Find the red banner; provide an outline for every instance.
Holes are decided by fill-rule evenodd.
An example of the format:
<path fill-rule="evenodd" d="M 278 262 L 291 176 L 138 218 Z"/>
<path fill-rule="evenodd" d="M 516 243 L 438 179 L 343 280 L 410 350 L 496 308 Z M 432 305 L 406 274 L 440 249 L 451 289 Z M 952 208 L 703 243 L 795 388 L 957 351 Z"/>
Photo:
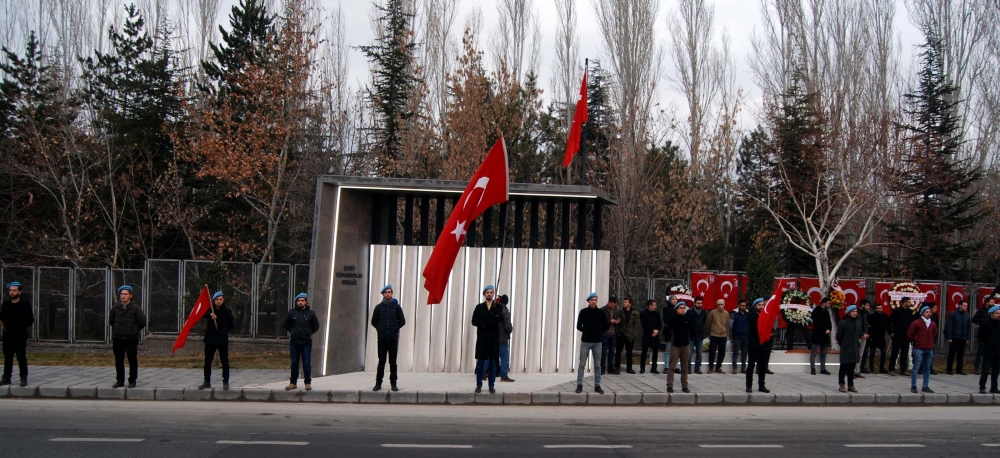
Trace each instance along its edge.
<path fill-rule="evenodd" d="M 796 279 L 792 277 L 786 278 L 776 278 L 774 282 L 774 290 L 778 289 L 780 284 L 782 296 L 787 291 L 796 287 Z M 780 313 L 779 312 L 777 319 L 779 329 L 785 329 L 789 326 Z M 751 303 L 757 298 L 752 298 L 749 302 Z"/>
<path fill-rule="evenodd" d="M 893 282 L 875 282 L 875 290 L 876 304 L 880 304 L 884 306 L 883 311 L 886 315 L 891 313 L 890 304 L 891 300 L 888 293 L 892 288 L 895 283 Z"/>
<path fill-rule="evenodd" d="M 745 300 L 750 300 L 747 297 L 747 293 L 749 282 L 749 278 L 745 275 L 740 275 L 740 299 Z"/>
<path fill-rule="evenodd" d="M 925 302 L 931 302 L 936 304 L 940 304 L 942 292 L 941 287 L 942 287 L 941 283 L 918 283 L 917 285 L 919 290 L 922 292 L 927 293 L 925 300 Z"/>
<path fill-rule="evenodd" d="M 993 294 L 995 288 L 991 287 L 979 287 L 977 290 L 977 297 L 978 297 L 977 301 L 978 303 L 977 310 L 985 305 L 989 295 Z"/>
<path fill-rule="evenodd" d="M 724 308 L 728 311 L 732 311 L 736 309 L 738 305 L 738 288 L 739 276 L 736 274 L 715 274 L 716 289 L 715 294 L 715 301 L 711 302 L 711 308 L 707 302 L 704 308 L 711 309 L 716 308 L 715 302 L 720 299 L 725 302 Z"/>
<path fill-rule="evenodd" d="M 808 294 L 810 304 L 814 305 L 818 305 L 821 301 L 823 297 L 823 294 L 820 288 L 819 278 L 816 278 L 803 277 L 799 279 L 799 288 Z"/>
<path fill-rule="evenodd" d="M 692 296 L 696 297 L 701 296 L 703 299 L 703 307 L 707 309 L 709 304 L 714 308 L 716 284 L 716 274 L 709 272 L 693 272 L 691 275 L 691 284 Z"/>
<path fill-rule="evenodd" d="M 842 280 L 838 281 L 838 285 L 845 294 L 845 306 L 838 311 L 840 318 L 845 316 L 846 307 L 852 305 L 858 305 L 860 301 L 866 298 L 866 281 L 863 279 L 855 279 L 851 280 Z"/>
<path fill-rule="evenodd" d="M 947 304 L 946 308 L 948 313 L 957 309 L 959 303 L 963 300 L 967 300 L 968 297 L 967 292 L 967 288 L 965 285 L 953 284 L 947 284 Z"/>

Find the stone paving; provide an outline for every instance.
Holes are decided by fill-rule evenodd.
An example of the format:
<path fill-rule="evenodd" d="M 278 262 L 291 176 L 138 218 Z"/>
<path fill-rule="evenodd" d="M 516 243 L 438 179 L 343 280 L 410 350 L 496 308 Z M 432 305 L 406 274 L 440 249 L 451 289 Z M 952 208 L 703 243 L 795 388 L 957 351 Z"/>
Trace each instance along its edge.
<path fill-rule="evenodd" d="M 101 386 L 111 387 L 115 382 L 115 367 L 33 366 L 29 366 L 29 375 L 28 380 L 30 385 L 96 387 Z M 176 388 L 196 387 L 203 382 L 203 369 L 155 368 L 144 368 L 140 367 L 138 373 L 137 387 Z M 284 370 L 232 369 L 230 376 L 231 387 L 259 386 L 281 380 L 287 380 L 289 372 Z M 213 369 L 213 384 L 222 387 L 221 369 Z M 15 384 L 19 381 L 17 368 L 15 365 L 13 380 Z M 126 365 L 126 379 L 129 370 Z"/>

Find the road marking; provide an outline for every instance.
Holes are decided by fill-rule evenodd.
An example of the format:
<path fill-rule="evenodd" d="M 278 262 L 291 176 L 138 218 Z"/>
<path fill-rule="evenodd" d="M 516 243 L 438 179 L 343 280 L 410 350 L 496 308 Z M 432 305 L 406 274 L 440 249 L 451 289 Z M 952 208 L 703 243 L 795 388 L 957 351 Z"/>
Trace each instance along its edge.
<path fill-rule="evenodd" d="M 470 449 L 474 447 L 472 445 L 450 444 L 381 444 L 382 447 L 387 448 L 407 448 L 430 449 Z"/>
<path fill-rule="evenodd" d="M 544 445 L 543 448 L 550 449 L 629 449 L 633 447 L 630 445 L 608 445 L 586 444 L 566 444 L 564 445 Z"/>
<path fill-rule="evenodd" d="M 131 443 L 135 443 L 145 441 L 141 438 L 54 438 L 49 441 L 58 442 L 108 442 Z"/>
<path fill-rule="evenodd" d="M 309 444 L 309 442 L 280 441 L 250 441 L 228 440 L 220 440 L 216 442 L 217 444 L 236 445 L 281 445 L 304 446 Z"/>
<path fill-rule="evenodd" d="M 845 447 L 854 448 L 922 448 L 926 446 L 920 444 L 846 444 Z"/>
<path fill-rule="evenodd" d="M 985 444 L 981 444 L 984 446 L 989 447 L 1000 447 L 1000 443 L 989 443 Z"/>
<path fill-rule="evenodd" d="M 722 444 L 718 445 L 704 444 L 698 446 L 701 448 L 783 448 L 783 445 L 769 444 L 747 444 L 743 445 L 739 444 Z"/>

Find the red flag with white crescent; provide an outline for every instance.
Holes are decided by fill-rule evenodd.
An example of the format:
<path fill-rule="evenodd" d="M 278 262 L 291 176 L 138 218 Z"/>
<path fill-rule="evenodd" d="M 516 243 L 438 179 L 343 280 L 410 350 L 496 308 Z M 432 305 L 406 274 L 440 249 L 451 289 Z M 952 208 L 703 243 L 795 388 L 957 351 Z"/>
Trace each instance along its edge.
<path fill-rule="evenodd" d="M 176 340 L 171 353 L 172 354 L 177 350 L 184 347 L 189 334 L 193 328 L 203 317 L 212 305 L 209 297 L 209 293 L 207 285 L 205 285 L 187 320 L 184 325 Z"/>
<path fill-rule="evenodd" d="M 775 321 L 780 313 L 780 305 L 782 293 L 782 284 L 779 282 L 771 297 L 767 300 L 758 320 L 758 331 L 760 339 L 760 343 L 763 344 L 769 340 L 771 336 Z"/>
<path fill-rule="evenodd" d="M 574 156 L 580 149 L 582 125 L 589 120 L 589 116 L 587 102 L 587 73 L 585 72 L 580 91 L 580 98 L 577 103 L 569 134 L 566 152 L 564 158 L 564 168 L 570 165 Z"/>
<path fill-rule="evenodd" d="M 465 240 L 469 223 L 493 205 L 508 201 L 509 184 L 507 154 L 502 135 L 484 160 L 453 209 L 439 236 L 422 274 L 425 279 L 424 287 L 428 292 L 427 304 L 437 304 L 441 302 L 458 253 Z"/>

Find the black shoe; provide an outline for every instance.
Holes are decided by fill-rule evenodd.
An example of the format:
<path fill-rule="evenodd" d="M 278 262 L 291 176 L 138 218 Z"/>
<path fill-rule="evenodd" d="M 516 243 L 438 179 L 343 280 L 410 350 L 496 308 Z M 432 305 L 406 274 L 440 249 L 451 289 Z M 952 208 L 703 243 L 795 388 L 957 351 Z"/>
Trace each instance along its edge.
<path fill-rule="evenodd" d="M 858 379 L 864 379 L 865 377 L 859 373 L 855 374 L 854 373 L 854 377 Z"/>
<path fill-rule="evenodd" d="M 824 369 L 820 371 L 820 374 L 825 375 L 833 375 L 830 372 Z"/>
<path fill-rule="evenodd" d="M 1000 394 L 1000 389 L 996 388 L 991 388 L 990 393 L 995 394 Z"/>
<path fill-rule="evenodd" d="M 947 375 L 954 375 L 954 374 L 951 370 L 947 370 L 949 371 L 946 371 Z"/>
<path fill-rule="evenodd" d="M 481 387 L 477 387 L 474 392 L 477 394 L 481 393 L 482 392 L 482 388 Z"/>
<path fill-rule="evenodd" d="M 230 388 L 229 382 L 223 382 L 223 390 L 229 390 Z"/>
<path fill-rule="evenodd" d="M 928 387 L 923 387 L 921 391 L 925 393 L 933 393 L 935 392 Z"/>
<path fill-rule="evenodd" d="M 130 382 L 129 381 L 128 388 L 135 388 L 136 386 L 136 382 Z"/>
<path fill-rule="evenodd" d="M 489 393 L 491 394 L 495 394 L 496 392 L 495 388 L 491 387 L 489 389 Z"/>
<path fill-rule="evenodd" d="M 768 375 L 774 375 L 774 372 L 769 369 L 768 369 L 764 372 Z"/>
<path fill-rule="evenodd" d="M 507 377 L 503 377 L 502 379 L 501 377 L 501 382 L 515 382 L 515 380 L 511 378 Z"/>
<path fill-rule="evenodd" d="M 667 388 L 667 392 L 669 393 L 673 393 L 674 392 L 673 388 L 668 386 Z"/>
<path fill-rule="evenodd" d="M 938 375 L 938 373 L 934 370 L 932 369 L 930 373 L 932 375 Z"/>
<path fill-rule="evenodd" d="M 124 382 L 117 382 L 111 387 L 114 388 L 120 388 L 125 386 Z"/>
<path fill-rule="evenodd" d="M 200 389 L 210 389 L 211 387 L 211 385 L 209 381 L 206 381 L 197 388 Z"/>
<path fill-rule="evenodd" d="M 967 375 L 967 373 L 963 372 L 956 372 L 957 375 Z"/>
<path fill-rule="evenodd" d="M 640 369 L 640 370 L 639 374 L 643 374 L 645 373 L 645 369 Z"/>
<path fill-rule="evenodd" d="M 770 393 L 770 390 L 763 386 L 762 386 L 758 388 L 758 391 L 764 393 Z"/>
<path fill-rule="evenodd" d="M 747 386 L 745 391 L 748 393 L 752 393 L 753 392 L 752 387 L 748 386 Z"/>
<path fill-rule="evenodd" d="M 626 373 L 631 374 L 635 374 L 635 371 L 631 369 L 627 369 Z"/>
<path fill-rule="evenodd" d="M 19 386 L 24 387 L 28 385 L 27 378 L 28 377 L 21 377 Z"/>
<path fill-rule="evenodd" d="M 0 386 L 6 385 L 10 385 L 11 383 L 11 379 L 8 377 L 2 377 L 4 378 L 0 379 Z"/>
<path fill-rule="evenodd" d="M 686 393 L 690 393 L 690 391 L 688 387 L 682 387 L 682 392 Z"/>
<path fill-rule="evenodd" d="M 373 387 L 373 391 L 376 392 L 381 390 L 382 389 L 381 384 L 377 384 Z"/>
<path fill-rule="evenodd" d="M 657 374 L 657 375 L 661 373 L 658 370 L 654 369 L 653 369 L 649 371 L 651 372 L 649 373 L 653 374 Z"/>
<path fill-rule="evenodd" d="M 816 375 L 816 373 L 815 369 L 811 369 L 810 371 L 810 375 Z"/>
<path fill-rule="evenodd" d="M 575 391 L 575 393 L 582 393 L 582 385 L 578 385 Z"/>
<path fill-rule="evenodd" d="M 397 388 L 396 384 L 392 384 L 391 387 L 391 391 L 399 391 L 398 386 Z"/>
<path fill-rule="evenodd" d="M 599 394 L 604 394 L 604 392 L 602 388 L 598 385 L 599 386 L 595 386 L 595 392 Z"/>
<path fill-rule="evenodd" d="M 986 394 L 987 392 L 986 388 L 981 386 L 979 390 L 980 394 Z"/>
<path fill-rule="evenodd" d="M 918 391 L 916 387 L 911 387 L 911 393 L 918 393 Z"/>

